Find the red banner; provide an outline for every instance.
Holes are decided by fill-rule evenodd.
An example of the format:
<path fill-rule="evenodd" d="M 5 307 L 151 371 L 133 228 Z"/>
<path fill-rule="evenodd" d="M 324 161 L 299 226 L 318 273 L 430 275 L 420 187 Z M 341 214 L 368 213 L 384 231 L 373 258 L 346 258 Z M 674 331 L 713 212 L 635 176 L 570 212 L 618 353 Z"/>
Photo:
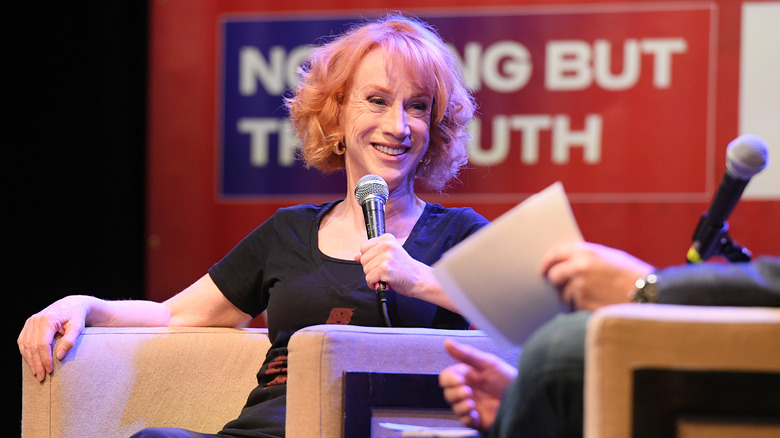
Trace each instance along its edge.
<path fill-rule="evenodd" d="M 468 0 L 448 8 L 435 1 L 383 2 L 379 10 L 404 9 L 432 23 L 458 54 L 481 109 L 473 127 L 475 140 L 469 168 L 447 196 L 424 194 L 425 199 L 447 205 L 470 205 L 491 220 L 531 194 L 558 180 L 564 183 L 585 239 L 624 249 L 656 265 L 682 263 L 700 214 L 705 211 L 725 169 L 725 145 L 738 135 L 742 2 L 577 2 L 563 6 L 541 1 L 498 1 L 490 5 Z M 244 236 L 282 206 L 346 196 L 348 187 L 316 192 L 300 187 L 282 193 L 260 188 L 277 169 L 283 149 L 276 134 L 263 139 L 270 155 L 251 158 L 251 141 L 275 126 L 267 119 L 285 120 L 273 95 L 251 96 L 278 110 L 269 116 L 228 96 L 239 75 L 242 50 L 271 67 L 276 55 L 293 60 L 296 46 L 317 43 L 313 37 L 301 42 L 303 24 L 291 29 L 287 40 L 271 43 L 265 38 L 226 34 L 229 23 L 338 23 L 356 21 L 373 11 L 346 10 L 339 1 L 322 2 L 319 12 L 259 6 L 251 1 L 152 2 L 149 138 L 147 296 L 162 300 L 192 283 Z M 780 195 L 762 200 L 740 202 L 731 217 L 731 236 L 757 254 L 778 252 L 780 237 L 768 224 L 780 216 Z M 226 196 L 225 174 L 233 172 L 245 176 L 229 184 L 241 194 Z M 230 163 L 225 159 L 228 148 L 235 148 Z"/>

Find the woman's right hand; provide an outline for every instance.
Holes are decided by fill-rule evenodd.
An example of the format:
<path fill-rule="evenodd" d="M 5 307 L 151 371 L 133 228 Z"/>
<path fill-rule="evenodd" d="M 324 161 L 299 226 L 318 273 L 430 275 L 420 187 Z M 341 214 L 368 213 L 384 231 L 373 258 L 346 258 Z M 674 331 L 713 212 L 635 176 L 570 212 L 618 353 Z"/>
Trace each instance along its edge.
<path fill-rule="evenodd" d="M 18 346 L 21 354 L 37 380 L 41 383 L 53 370 L 53 357 L 52 344 L 57 334 L 62 335 L 62 339 L 58 342 L 54 354 L 59 361 L 69 352 L 84 327 L 88 308 L 91 297 L 74 295 L 66 297 L 55 302 L 41 311 L 28 318 L 17 340 Z"/>
<path fill-rule="evenodd" d="M 217 327 L 233 327 L 250 320 L 251 316 L 241 311 L 224 296 L 207 273 L 186 289 L 163 303 L 145 300 L 124 300 L 108 301 L 85 295 L 69 296 L 57 301 L 28 319 L 17 340 L 20 352 L 36 378 L 42 382 L 53 370 L 53 356 L 60 360 L 68 354 L 85 326 L 124 327 L 206 326 Z M 52 344 L 58 334 L 62 336 L 52 352 Z"/>

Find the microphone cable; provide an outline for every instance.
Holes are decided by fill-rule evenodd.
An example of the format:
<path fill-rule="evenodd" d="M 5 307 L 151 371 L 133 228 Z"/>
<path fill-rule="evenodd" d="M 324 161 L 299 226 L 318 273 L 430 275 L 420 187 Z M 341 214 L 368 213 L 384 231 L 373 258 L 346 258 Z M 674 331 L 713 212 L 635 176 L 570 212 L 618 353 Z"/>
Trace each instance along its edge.
<path fill-rule="evenodd" d="M 388 290 L 383 283 L 380 283 L 376 291 L 379 308 L 384 320 L 387 327 L 392 327 L 389 316 L 388 311 L 388 299 L 387 301 Z"/>

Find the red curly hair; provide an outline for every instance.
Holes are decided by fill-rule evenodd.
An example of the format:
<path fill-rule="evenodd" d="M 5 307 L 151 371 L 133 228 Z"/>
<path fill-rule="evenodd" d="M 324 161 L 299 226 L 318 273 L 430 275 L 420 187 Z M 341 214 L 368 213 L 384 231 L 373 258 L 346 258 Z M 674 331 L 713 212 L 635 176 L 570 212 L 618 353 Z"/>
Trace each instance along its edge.
<path fill-rule="evenodd" d="M 423 161 L 427 165 L 418 165 L 415 176 L 426 188 L 439 191 L 456 176 L 468 160 L 468 124 L 475 112 L 474 99 L 465 86 L 459 62 L 432 27 L 420 20 L 396 14 L 391 14 L 380 19 L 354 26 L 344 34 L 313 50 L 309 58 L 298 70 L 299 80 L 292 96 L 285 99 L 294 131 L 302 143 L 301 154 L 307 166 L 329 172 L 344 168 L 344 156 L 334 153 L 334 144 L 344 138 L 339 122 L 341 107 L 352 81 L 352 75 L 363 58 L 372 50 L 380 48 L 385 52 L 389 61 L 403 67 L 408 78 L 415 78 L 416 85 L 433 92 L 433 105 L 431 113 L 430 143 Z"/>

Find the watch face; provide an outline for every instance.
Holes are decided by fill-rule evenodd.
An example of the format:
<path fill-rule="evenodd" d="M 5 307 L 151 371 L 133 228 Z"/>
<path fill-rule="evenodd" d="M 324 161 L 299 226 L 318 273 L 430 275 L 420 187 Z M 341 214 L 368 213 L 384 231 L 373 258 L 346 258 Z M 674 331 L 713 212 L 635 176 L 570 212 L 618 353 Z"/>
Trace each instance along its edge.
<path fill-rule="evenodd" d="M 656 303 L 658 296 L 657 275 L 651 274 L 646 278 L 637 280 L 636 285 L 637 289 L 633 293 L 631 299 L 633 302 L 640 303 Z"/>

